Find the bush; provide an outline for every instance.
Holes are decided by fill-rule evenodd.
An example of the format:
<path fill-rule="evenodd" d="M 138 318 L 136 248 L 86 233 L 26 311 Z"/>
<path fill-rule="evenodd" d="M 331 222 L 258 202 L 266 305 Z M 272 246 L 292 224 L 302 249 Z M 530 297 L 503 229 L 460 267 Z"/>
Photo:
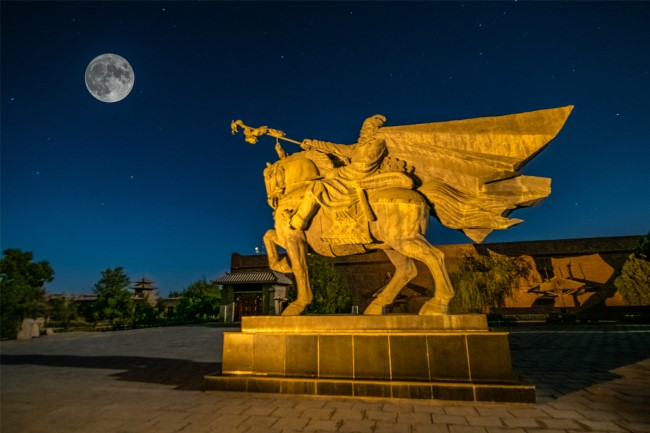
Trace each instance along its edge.
<path fill-rule="evenodd" d="M 467 312 L 486 313 L 490 308 L 501 307 L 505 305 L 505 299 L 512 294 L 513 290 L 518 286 L 520 280 L 527 278 L 530 272 L 530 265 L 522 258 L 516 257 L 512 258 L 490 252 L 490 255 L 465 255 L 458 270 L 449 276 L 457 293 L 450 303 L 451 311 L 460 312 Z"/>
<path fill-rule="evenodd" d="M 313 294 L 313 301 L 307 308 L 305 312 L 315 314 L 326 314 L 349 313 L 351 308 L 352 299 L 349 288 L 345 283 L 336 269 L 330 258 L 314 254 L 310 254 L 307 258 L 307 262 L 309 273 L 309 278 Z M 296 298 L 296 289 L 292 286 L 287 290 L 287 297 L 292 300 Z"/>

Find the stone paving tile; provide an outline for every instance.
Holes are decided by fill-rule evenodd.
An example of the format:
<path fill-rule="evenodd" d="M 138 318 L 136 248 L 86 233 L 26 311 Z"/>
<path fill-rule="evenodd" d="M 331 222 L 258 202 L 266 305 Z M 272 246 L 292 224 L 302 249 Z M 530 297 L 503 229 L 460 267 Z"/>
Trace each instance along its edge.
<path fill-rule="evenodd" d="M 528 433 L 522 428 L 509 428 L 491 427 L 487 427 L 486 429 L 488 433 Z M 531 433 L 534 430 L 530 430 Z"/>
<path fill-rule="evenodd" d="M 343 420 L 339 428 L 339 432 L 357 433 L 355 432 L 364 433 L 369 433 L 373 432 L 376 425 L 376 421 L 368 420 Z"/>
<path fill-rule="evenodd" d="M 393 422 L 393 423 L 397 422 L 397 412 L 387 412 L 375 410 L 366 410 L 365 415 L 365 419 L 388 422 Z"/>
<path fill-rule="evenodd" d="M 365 411 L 373 410 L 374 411 L 380 411 L 382 410 L 385 403 L 380 401 L 381 402 L 370 402 L 358 401 L 354 403 L 353 402 L 352 408 L 356 410 Z"/>
<path fill-rule="evenodd" d="M 412 433 L 449 433 L 449 429 L 447 424 L 412 424 Z"/>
<path fill-rule="evenodd" d="M 494 416 L 467 416 L 466 418 L 469 425 L 478 426 L 486 426 L 484 427 L 490 426 L 495 427 L 504 426 L 504 424 L 500 417 Z"/>
<path fill-rule="evenodd" d="M 417 413 L 417 412 L 421 412 L 433 414 L 445 414 L 445 410 L 443 406 L 438 402 L 431 402 L 428 404 L 423 403 L 421 404 L 413 404 L 413 411 Z M 436 404 L 435 406 L 430 403 Z"/>
<path fill-rule="evenodd" d="M 624 432 L 627 430 L 616 423 L 609 421 L 602 421 L 582 420 L 577 421 L 591 430 L 600 430 L 612 432 Z"/>
<path fill-rule="evenodd" d="M 440 424 L 461 425 L 467 425 L 468 423 L 467 418 L 462 416 L 445 415 L 434 414 L 432 417 L 432 422 L 435 424 Z"/>
<path fill-rule="evenodd" d="M 616 423 L 626 429 L 632 432 L 646 433 L 650 432 L 650 423 L 639 423 L 624 421 L 620 421 Z"/>
<path fill-rule="evenodd" d="M 297 418 L 281 418 L 271 426 L 275 429 L 300 431 L 309 423 L 309 419 Z"/>
<path fill-rule="evenodd" d="M 242 414 L 251 408 L 250 404 L 222 404 L 215 408 L 215 413 L 219 415 L 240 415 Z"/>
<path fill-rule="evenodd" d="M 640 404 L 629 404 L 619 411 L 621 417 L 627 421 L 634 422 L 646 423 L 650 423 L 650 412 L 648 409 L 650 406 L 650 400 L 649 402 Z"/>
<path fill-rule="evenodd" d="M 392 423 L 380 421 L 377 421 L 374 429 L 374 433 L 411 433 L 411 425 L 407 423 L 406 424 L 402 423 Z"/>
<path fill-rule="evenodd" d="M 275 428 L 279 428 L 275 425 L 281 418 L 271 416 L 253 415 L 243 421 L 238 427 L 257 428 L 269 428 L 272 426 Z"/>
<path fill-rule="evenodd" d="M 474 407 L 447 407 L 446 409 L 445 407 L 445 411 L 448 415 L 467 416 L 477 416 L 479 415 L 477 411 Z"/>
<path fill-rule="evenodd" d="M 573 430 L 580 429 L 582 426 L 576 421 L 572 419 L 564 419 L 542 418 L 538 418 L 537 421 L 542 425 L 548 429 L 570 430 L 573 429 Z"/>
<path fill-rule="evenodd" d="M 225 427 L 227 426 L 236 427 L 240 425 L 249 418 L 249 416 L 243 415 L 235 415 L 219 414 L 216 418 L 211 424 L 216 426 Z"/>
<path fill-rule="evenodd" d="M 310 419 L 307 425 L 302 429 L 305 431 L 336 431 L 342 423 L 342 421 L 332 420 L 314 419 Z"/>
<path fill-rule="evenodd" d="M 213 424 L 208 426 L 208 431 L 223 433 L 243 433 L 249 429 L 244 428 L 240 428 L 235 426 L 221 426 L 217 424 Z M 155 432 L 155 430 L 150 430 L 146 429 L 142 431 L 151 431 Z M 277 430 L 278 433 L 282 432 L 280 431 L 282 430 Z"/>
<path fill-rule="evenodd" d="M 274 429 L 266 427 L 252 427 L 249 429 L 245 430 L 245 433 L 280 433 L 283 431 L 279 429 Z M 209 433 L 217 433 L 214 430 Z M 219 430 L 218 433 L 221 433 Z"/>
<path fill-rule="evenodd" d="M 559 410 L 549 406 L 543 406 L 539 408 L 547 414 L 552 418 L 561 419 L 574 419 L 583 417 L 583 415 L 577 411 L 573 410 Z"/>
<path fill-rule="evenodd" d="M 401 423 L 422 424 L 431 423 L 432 419 L 431 414 L 427 413 L 397 413 L 397 421 Z"/>
<path fill-rule="evenodd" d="M 331 417 L 334 419 L 347 421 L 348 420 L 362 420 L 364 417 L 364 412 L 366 411 L 355 409 L 348 409 L 340 408 L 335 410 Z"/>
<path fill-rule="evenodd" d="M 529 432 L 540 433 L 565 433 L 566 431 L 567 430 L 551 429 L 536 429 L 532 430 L 529 430 Z"/>
<path fill-rule="evenodd" d="M 299 402 L 294 406 L 297 410 L 301 410 L 313 408 L 321 408 L 325 406 L 327 402 L 327 400 L 323 399 L 306 399 L 304 400 Z"/>
<path fill-rule="evenodd" d="M 276 417 L 296 417 L 301 415 L 303 411 L 301 410 L 296 410 L 295 408 L 291 407 L 278 407 L 280 408 L 276 408 L 272 411 L 272 415 Z"/>
<path fill-rule="evenodd" d="M 505 418 L 503 417 L 513 417 L 512 412 L 508 411 L 507 407 L 497 406 L 479 406 L 475 408 L 480 416 Z"/>
<path fill-rule="evenodd" d="M 352 409 L 354 405 L 357 401 L 353 398 L 334 398 L 328 401 L 327 401 L 324 407 L 332 408 L 339 409 L 337 408 L 348 409 Z"/>
<path fill-rule="evenodd" d="M 382 410 L 389 412 L 401 412 L 399 413 L 413 412 L 413 406 L 410 402 L 410 400 L 400 401 L 396 399 L 394 402 L 388 402 L 383 404 Z"/>
<path fill-rule="evenodd" d="M 509 427 L 534 428 L 538 428 L 542 426 L 533 418 L 504 418 L 503 420 L 505 425 Z"/>
<path fill-rule="evenodd" d="M 597 421 L 613 421 L 621 419 L 621 417 L 619 413 L 600 410 L 601 411 L 595 410 L 579 410 L 578 412 L 586 418 Z"/>
<path fill-rule="evenodd" d="M 332 416 L 336 409 L 330 408 L 310 408 L 304 410 L 300 416 L 300 417 L 314 419 L 329 420 Z"/>
<path fill-rule="evenodd" d="M 487 433 L 487 431 L 485 427 L 464 425 L 452 425 L 450 426 L 449 427 L 450 433 Z"/>
<path fill-rule="evenodd" d="M 249 407 L 240 413 L 243 415 L 258 416 L 268 416 L 272 414 L 277 408 L 271 405 L 265 405 L 259 406 L 256 405 Z"/>
<path fill-rule="evenodd" d="M 513 416 L 518 417 L 524 418 L 526 417 L 530 418 L 539 417 L 543 417 L 547 416 L 541 409 L 535 408 L 512 408 L 508 410 Z"/>

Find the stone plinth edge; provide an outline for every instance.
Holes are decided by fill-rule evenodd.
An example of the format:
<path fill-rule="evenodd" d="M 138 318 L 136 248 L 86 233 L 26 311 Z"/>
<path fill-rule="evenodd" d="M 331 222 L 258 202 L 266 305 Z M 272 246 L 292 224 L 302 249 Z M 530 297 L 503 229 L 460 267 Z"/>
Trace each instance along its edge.
<path fill-rule="evenodd" d="M 243 317 L 241 332 L 246 333 L 289 333 L 293 334 L 306 333 L 310 334 L 335 333 L 423 333 L 459 331 L 489 331 L 486 316 L 481 314 L 460 314 L 456 315 L 422 316 L 416 315 L 389 315 L 375 316 L 353 315 L 301 316 L 251 316 Z"/>
<path fill-rule="evenodd" d="M 223 376 L 217 373 L 205 376 L 205 390 L 249 392 L 280 393 L 285 394 L 320 395 L 359 397 L 400 398 L 416 399 L 514 403 L 536 403 L 535 386 L 525 383 L 499 384 L 482 384 L 433 382 L 427 383 L 408 381 L 380 381 L 338 380 L 249 376 Z"/>

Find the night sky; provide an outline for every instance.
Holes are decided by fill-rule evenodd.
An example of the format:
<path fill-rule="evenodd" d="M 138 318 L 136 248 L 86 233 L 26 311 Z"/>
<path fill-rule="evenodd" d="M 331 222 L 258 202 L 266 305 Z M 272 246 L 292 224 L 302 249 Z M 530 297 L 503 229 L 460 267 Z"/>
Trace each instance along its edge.
<path fill-rule="evenodd" d="M 576 105 L 564 128 L 547 149 L 523 170 L 526 174 L 553 178 L 551 195 L 539 206 L 511 214 L 526 221 L 506 231 L 493 232 L 485 242 L 498 242 L 646 234 L 650 226 L 650 54 L 650 2 L 357 2 L 263 2 L 1 2 L 1 247 L 33 252 L 36 260 L 48 260 L 55 270 L 55 280 L 46 286 L 49 292 L 89 293 L 105 268 L 123 266 L 131 279 L 153 278 L 163 295 L 203 278 L 214 279 L 229 269 L 231 253 L 253 254 L 273 222 L 261 175 L 266 162 L 276 161 L 273 138 L 264 138 L 254 147 L 230 132 L 231 119 L 281 129 L 292 139 L 314 138 L 341 143 L 354 143 L 364 118 L 380 112 L 390 126 L 500 115 L 570 105 Z M 84 83 L 84 70 L 94 56 L 113 52 L 129 60 L 135 73 L 135 85 L 129 97 L 117 103 L 102 103 L 91 96 Z M 435 244 L 470 243 L 467 237 L 433 220 L 427 237 Z M 290 154 L 299 147 L 285 144 Z"/>

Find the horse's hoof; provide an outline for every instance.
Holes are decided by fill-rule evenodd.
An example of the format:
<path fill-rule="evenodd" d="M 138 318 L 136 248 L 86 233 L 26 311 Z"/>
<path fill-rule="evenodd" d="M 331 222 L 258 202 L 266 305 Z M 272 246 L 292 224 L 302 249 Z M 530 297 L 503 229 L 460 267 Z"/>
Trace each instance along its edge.
<path fill-rule="evenodd" d="M 287 306 L 282 313 L 282 316 L 295 316 L 299 315 L 303 312 L 307 305 L 302 304 L 295 301 Z"/>
<path fill-rule="evenodd" d="M 366 315 L 382 315 L 383 311 L 383 307 L 380 305 L 376 305 L 372 303 L 364 310 L 363 314 Z"/>
<path fill-rule="evenodd" d="M 426 302 L 421 308 L 418 315 L 444 315 L 448 314 L 448 305 L 444 304 L 440 301 L 434 298 Z"/>

